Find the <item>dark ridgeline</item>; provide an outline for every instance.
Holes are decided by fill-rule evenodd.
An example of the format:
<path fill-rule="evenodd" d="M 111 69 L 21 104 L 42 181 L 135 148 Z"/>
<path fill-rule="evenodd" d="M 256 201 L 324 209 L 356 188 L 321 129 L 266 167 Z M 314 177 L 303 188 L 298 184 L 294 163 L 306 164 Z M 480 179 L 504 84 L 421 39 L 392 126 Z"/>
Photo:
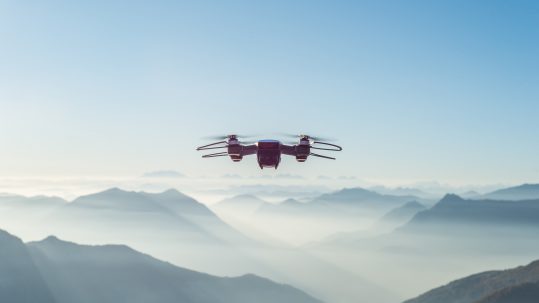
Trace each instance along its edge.
<path fill-rule="evenodd" d="M 51 303 L 55 302 L 44 277 L 35 263 L 26 245 L 19 239 L 11 235 L 4 231 L 0 230 L 0 302 L 13 303 L 29 303 L 34 302 L 47 303 Z"/>
<path fill-rule="evenodd" d="M 452 282 L 444 286 L 432 290 L 413 299 L 405 301 L 404 303 L 535 303 L 539 302 L 539 261 L 536 261 L 526 266 L 523 266 L 508 270 L 483 272 L 458 280 Z"/>
<path fill-rule="evenodd" d="M 523 184 L 518 186 L 501 189 L 486 194 L 479 197 L 481 199 L 506 200 L 512 201 L 521 200 L 528 200 L 539 199 L 539 184 Z"/>
<path fill-rule="evenodd" d="M 19 239 L 0 230 L 0 302 L 19 303 L 67 303 L 78 302 L 83 303 L 154 302 L 163 303 L 182 302 L 187 303 L 266 302 L 314 303 L 321 302 L 288 285 L 278 284 L 266 279 L 253 275 L 230 278 L 222 278 L 185 269 L 158 260 L 121 245 L 88 246 L 62 241 L 52 236 L 42 241 L 25 244 Z"/>
<path fill-rule="evenodd" d="M 481 227 L 488 226 L 491 228 L 496 228 L 501 227 L 505 229 L 510 228 L 518 231 L 521 227 L 539 228 L 539 199 L 533 200 L 508 201 L 488 200 L 467 200 L 453 194 L 448 194 L 433 207 L 425 211 L 420 212 L 407 224 L 400 229 L 406 231 L 426 232 L 424 231 L 452 233 L 458 230 L 458 225 L 467 224 L 466 231 L 470 232 L 469 226 Z M 447 225 L 454 225 L 455 228 L 447 228 Z M 429 229 L 424 227 L 429 224 Z M 439 226 L 442 228 L 435 228 Z"/>
<path fill-rule="evenodd" d="M 539 302 L 539 282 L 535 283 L 526 283 L 515 286 L 505 288 L 490 295 L 480 300 L 476 303 L 535 303 Z"/>

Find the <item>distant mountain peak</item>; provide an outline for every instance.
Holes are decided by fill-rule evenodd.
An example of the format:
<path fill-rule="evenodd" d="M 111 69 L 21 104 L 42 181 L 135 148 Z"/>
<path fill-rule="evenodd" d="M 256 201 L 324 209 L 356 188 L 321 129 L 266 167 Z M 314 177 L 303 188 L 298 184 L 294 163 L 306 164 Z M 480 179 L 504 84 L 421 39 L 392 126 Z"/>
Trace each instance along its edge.
<path fill-rule="evenodd" d="M 440 203 L 444 203 L 456 201 L 464 201 L 464 199 L 459 196 L 459 195 L 451 193 L 447 193 L 439 202 Z"/>
<path fill-rule="evenodd" d="M 124 190 L 117 187 L 113 187 L 106 190 L 96 193 L 97 194 L 113 194 L 124 193 L 128 193 L 129 191 Z"/>
<path fill-rule="evenodd" d="M 190 197 L 181 192 L 174 188 L 169 188 L 171 189 L 166 190 L 161 193 L 157 194 L 160 195 L 166 196 L 170 197 L 183 198 L 190 198 Z"/>
<path fill-rule="evenodd" d="M 42 240 L 40 241 L 45 242 L 61 242 L 59 241 L 64 242 L 58 238 L 57 237 L 53 235 L 49 235 L 49 236 Z"/>
<path fill-rule="evenodd" d="M 58 238 L 58 237 L 54 235 L 50 235 L 48 236 L 42 240 L 34 242 L 29 242 L 32 243 L 39 243 L 43 245 L 55 247 L 66 247 L 77 246 L 78 244 L 64 240 Z"/>

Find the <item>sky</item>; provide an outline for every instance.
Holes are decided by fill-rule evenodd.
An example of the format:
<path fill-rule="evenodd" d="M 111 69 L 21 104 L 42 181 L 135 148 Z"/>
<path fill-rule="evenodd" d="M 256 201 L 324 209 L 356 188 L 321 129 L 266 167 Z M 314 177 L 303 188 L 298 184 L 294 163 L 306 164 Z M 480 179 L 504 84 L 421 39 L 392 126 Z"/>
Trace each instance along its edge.
<path fill-rule="evenodd" d="M 385 184 L 404 184 L 433 181 L 451 184 L 477 184 L 539 182 L 539 1 L 148 1 L 0 1 L 0 178 L 31 178 L 139 176 L 148 171 L 175 170 L 192 177 L 232 174 L 244 177 L 283 174 L 306 176 L 350 177 Z M 336 161 L 313 159 L 297 164 L 294 159 L 284 159 L 278 172 L 259 169 L 253 157 L 236 164 L 226 159 L 201 159 L 195 147 L 209 142 L 203 136 L 234 133 L 257 134 L 262 138 L 278 138 L 276 132 L 299 133 L 333 137 L 344 149 Z"/>

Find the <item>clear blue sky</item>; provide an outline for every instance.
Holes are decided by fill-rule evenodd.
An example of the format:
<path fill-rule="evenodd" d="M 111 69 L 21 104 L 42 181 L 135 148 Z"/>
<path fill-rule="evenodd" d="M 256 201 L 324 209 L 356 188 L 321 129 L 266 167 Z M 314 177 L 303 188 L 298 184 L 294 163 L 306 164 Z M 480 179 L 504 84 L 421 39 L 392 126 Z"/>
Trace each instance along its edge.
<path fill-rule="evenodd" d="M 201 160 L 194 149 L 205 135 L 234 132 L 245 133 L 301 132 L 336 137 L 345 149 L 336 163 L 315 159 L 303 165 L 290 161 L 283 162 L 282 173 L 356 176 L 361 179 L 437 180 L 444 182 L 539 182 L 539 1 L 413 1 L 0 1 L 0 172 L 2 176 L 138 175 L 148 170 L 175 169 L 190 175 L 235 173 L 249 175 L 259 173 L 253 159 L 235 166 L 224 159 Z"/>

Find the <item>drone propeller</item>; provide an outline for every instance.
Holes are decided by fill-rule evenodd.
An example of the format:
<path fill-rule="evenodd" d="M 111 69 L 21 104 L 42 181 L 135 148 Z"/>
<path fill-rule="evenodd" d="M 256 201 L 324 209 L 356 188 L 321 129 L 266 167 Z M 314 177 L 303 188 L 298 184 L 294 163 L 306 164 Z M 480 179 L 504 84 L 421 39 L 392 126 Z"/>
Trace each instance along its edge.
<path fill-rule="evenodd" d="M 307 134 L 302 134 L 296 135 L 298 134 L 282 133 L 278 133 L 278 135 L 288 138 L 293 139 L 301 139 L 305 138 L 314 141 L 335 141 L 335 139 L 333 138 L 328 138 L 315 136 L 305 135 Z"/>
<path fill-rule="evenodd" d="M 244 135 L 232 134 L 228 134 L 230 135 L 225 135 L 209 136 L 203 137 L 203 139 L 210 140 L 223 140 L 244 138 L 250 138 L 256 136 L 254 135 Z"/>
<path fill-rule="evenodd" d="M 314 153 L 311 153 L 308 155 L 313 156 L 327 159 L 336 160 L 336 158 L 332 157 L 330 157 Z"/>
<path fill-rule="evenodd" d="M 228 153 L 226 152 L 217 152 L 219 153 L 215 153 L 204 155 L 203 154 L 202 158 L 208 158 L 217 157 L 228 156 Z"/>

